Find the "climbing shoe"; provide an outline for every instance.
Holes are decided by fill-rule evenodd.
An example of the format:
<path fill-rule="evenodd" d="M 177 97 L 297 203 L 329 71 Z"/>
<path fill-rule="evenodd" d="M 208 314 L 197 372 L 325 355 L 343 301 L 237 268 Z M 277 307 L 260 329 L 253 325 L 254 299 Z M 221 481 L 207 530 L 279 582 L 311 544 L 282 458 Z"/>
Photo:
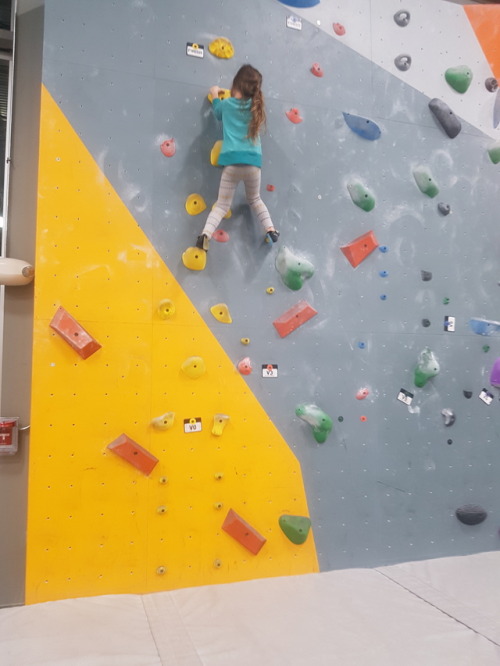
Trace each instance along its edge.
<path fill-rule="evenodd" d="M 267 237 L 274 243 L 276 243 L 278 240 L 280 233 L 280 232 L 276 230 L 272 230 L 267 232 Z"/>
<path fill-rule="evenodd" d="M 197 239 L 196 243 L 196 247 L 205 251 L 208 251 L 209 247 L 209 241 L 208 237 L 204 234 L 201 234 Z"/>

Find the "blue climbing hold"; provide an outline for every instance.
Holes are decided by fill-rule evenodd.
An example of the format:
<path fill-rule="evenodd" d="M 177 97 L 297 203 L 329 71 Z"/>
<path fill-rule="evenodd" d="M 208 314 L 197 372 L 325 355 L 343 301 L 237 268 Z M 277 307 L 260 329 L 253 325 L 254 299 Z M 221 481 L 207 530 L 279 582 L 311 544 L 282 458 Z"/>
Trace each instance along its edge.
<path fill-rule="evenodd" d="M 387 295 L 385 294 L 381 294 L 380 296 L 380 300 L 384 301 L 387 300 Z"/>
<path fill-rule="evenodd" d="M 380 271 L 379 272 L 379 276 L 383 278 L 388 277 L 388 272 L 386 270 L 382 270 Z"/>
<path fill-rule="evenodd" d="M 388 250 L 388 246 L 384 245 L 380 246 L 379 247 L 379 251 L 383 253 L 386 253 Z"/>
<path fill-rule="evenodd" d="M 371 120 L 363 117 L 343 112 L 343 115 L 346 123 L 351 130 L 363 138 L 372 141 L 378 139 L 381 135 L 381 131 L 378 125 Z"/>
<path fill-rule="evenodd" d="M 491 320 L 487 320 L 482 318 L 471 318 L 469 321 L 469 326 L 473 332 L 479 335 L 488 336 L 494 333 L 500 332 L 500 322 Z"/>
<path fill-rule="evenodd" d="M 361 341 L 357 343 L 358 348 L 361 349 L 365 349 L 366 345 L 366 343 L 362 341 Z"/>
<path fill-rule="evenodd" d="M 293 7 L 300 8 L 307 8 L 312 7 L 319 4 L 320 0 L 278 0 L 283 4 Z"/>

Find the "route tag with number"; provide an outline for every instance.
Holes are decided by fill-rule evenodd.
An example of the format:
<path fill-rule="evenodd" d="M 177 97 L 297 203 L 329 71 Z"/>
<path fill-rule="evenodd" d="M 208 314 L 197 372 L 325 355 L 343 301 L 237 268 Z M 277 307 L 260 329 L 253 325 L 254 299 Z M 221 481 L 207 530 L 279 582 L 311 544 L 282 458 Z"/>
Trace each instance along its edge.
<path fill-rule="evenodd" d="M 494 395 L 483 388 L 479 395 L 479 397 L 485 404 L 490 405 L 494 399 Z"/>
<path fill-rule="evenodd" d="M 292 15 L 287 17 L 286 22 L 287 27 L 296 30 L 302 30 L 302 20 L 299 18 Z"/>
<path fill-rule="evenodd" d="M 189 419 L 184 419 L 184 432 L 186 433 L 201 432 L 202 428 L 202 418 L 191 418 Z"/>
<path fill-rule="evenodd" d="M 204 46 L 200 44 L 194 43 L 189 43 L 188 41 L 186 48 L 186 54 L 193 57 L 202 58 L 204 57 Z"/>
<path fill-rule="evenodd" d="M 278 365 L 276 364 L 263 364 L 262 367 L 262 376 L 265 378 L 276 378 L 278 375 Z"/>
<path fill-rule="evenodd" d="M 415 395 L 410 392 L 402 388 L 401 388 L 399 393 L 397 397 L 397 399 L 407 405 L 411 405 L 414 396 Z"/>

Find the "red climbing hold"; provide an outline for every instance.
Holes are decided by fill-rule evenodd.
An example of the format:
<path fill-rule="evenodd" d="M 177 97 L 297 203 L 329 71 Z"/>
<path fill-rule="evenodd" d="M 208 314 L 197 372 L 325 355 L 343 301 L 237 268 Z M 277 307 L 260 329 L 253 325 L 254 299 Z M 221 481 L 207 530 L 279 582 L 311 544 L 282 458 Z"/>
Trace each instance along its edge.
<path fill-rule="evenodd" d="M 324 73 L 322 69 L 318 63 L 313 63 L 311 70 L 312 74 L 316 76 L 317 77 L 323 77 Z"/>
<path fill-rule="evenodd" d="M 229 241 L 229 235 L 226 231 L 221 229 L 218 229 L 213 233 L 212 238 L 213 240 L 224 243 Z"/>
<path fill-rule="evenodd" d="M 101 344 L 96 340 L 61 306 L 60 306 L 53 317 L 50 323 L 50 327 L 55 331 L 80 355 L 82 359 L 86 359 L 101 348 Z"/>
<path fill-rule="evenodd" d="M 252 553 L 256 556 L 267 540 L 253 527 L 232 509 L 230 509 L 222 525 L 222 529 Z"/>
<path fill-rule="evenodd" d="M 250 375 L 252 372 L 252 365 L 251 361 L 249 357 L 244 358 L 238 362 L 237 367 L 238 371 L 243 375 Z"/>
<path fill-rule="evenodd" d="M 345 29 L 343 25 L 339 23 L 333 23 L 333 29 L 336 35 L 341 36 L 345 35 Z"/>
<path fill-rule="evenodd" d="M 268 184 L 266 188 L 267 190 L 267 191 L 271 192 L 275 191 L 275 186 L 271 184 Z"/>
<path fill-rule="evenodd" d="M 293 108 L 286 112 L 287 119 L 288 118 L 292 123 L 296 124 L 301 123 L 303 119 L 300 115 L 300 113 L 298 109 L 297 108 Z"/>
<path fill-rule="evenodd" d="M 355 239 L 350 243 L 341 247 L 341 250 L 353 267 L 357 267 L 371 252 L 377 248 L 379 244 L 371 230 Z"/>
<path fill-rule="evenodd" d="M 129 463 L 148 477 L 159 461 L 156 457 L 125 434 L 122 434 L 107 446 L 108 449 Z"/>
<path fill-rule="evenodd" d="M 171 157 L 175 155 L 176 149 L 175 140 L 172 138 L 166 140 L 161 144 L 160 149 L 164 156 L 169 157 Z"/>
<path fill-rule="evenodd" d="M 273 324 L 281 338 L 285 337 L 317 314 L 317 311 L 305 301 L 303 299 L 273 322 Z"/>

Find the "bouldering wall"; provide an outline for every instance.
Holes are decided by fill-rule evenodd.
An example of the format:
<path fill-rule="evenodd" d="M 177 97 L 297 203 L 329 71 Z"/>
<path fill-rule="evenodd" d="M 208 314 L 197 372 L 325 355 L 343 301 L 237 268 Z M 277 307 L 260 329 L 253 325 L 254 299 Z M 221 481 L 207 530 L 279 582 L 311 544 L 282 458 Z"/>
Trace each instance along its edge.
<path fill-rule="evenodd" d="M 494 72 L 467 13 L 458 5 L 425 1 L 294 2 L 292 7 L 276 0 L 214 2 L 142 0 L 46 0 L 45 20 L 28 540 L 27 601 L 118 592 L 144 592 L 200 584 L 463 554 L 498 548 L 498 393 L 489 376 L 499 352 L 497 245 L 498 125 Z M 195 240 L 217 195 L 220 171 L 209 159 L 221 131 L 206 96 L 213 83 L 229 89 L 236 70 L 247 61 L 263 72 L 268 121 L 263 141 L 262 193 L 281 237 L 275 246 L 266 242 L 239 189 L 219 241 L 211 240 L 205 271 L 188 271 L 180 256 Z M 229 39 L 235 52 L 220 58 L 208 48 L 219 36 Z"/>

